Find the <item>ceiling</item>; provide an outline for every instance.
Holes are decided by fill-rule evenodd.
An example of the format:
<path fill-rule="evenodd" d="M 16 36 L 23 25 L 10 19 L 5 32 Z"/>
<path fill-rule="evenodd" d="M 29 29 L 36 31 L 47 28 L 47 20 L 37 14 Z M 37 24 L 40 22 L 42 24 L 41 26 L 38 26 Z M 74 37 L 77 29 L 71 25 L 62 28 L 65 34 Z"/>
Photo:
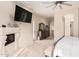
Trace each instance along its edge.
<path fill-rule="evenodd" d="M 33 9 L 34 12 L 42 16 L 47 17 L 45 18 L 51 17 L 55 14 L 53 13 L 59 10 L 63 10 L 69 8 L 76 7 L 74 6 L 79 6 L 79 1 L 68 1 L 64 2 L 67 3 L 72 4 L 72 6 L 68 6 L 62 5 L 62 9 L 61 9 L 57 7 L 55 9 L 51 8 L 54 6 L 47 8 L 45 8 L 51 4 L 51 2 L 56 2 L 54 1 L 18 1 L 18 3 L 24 4 L 26 6 L 32 9 Z"/>

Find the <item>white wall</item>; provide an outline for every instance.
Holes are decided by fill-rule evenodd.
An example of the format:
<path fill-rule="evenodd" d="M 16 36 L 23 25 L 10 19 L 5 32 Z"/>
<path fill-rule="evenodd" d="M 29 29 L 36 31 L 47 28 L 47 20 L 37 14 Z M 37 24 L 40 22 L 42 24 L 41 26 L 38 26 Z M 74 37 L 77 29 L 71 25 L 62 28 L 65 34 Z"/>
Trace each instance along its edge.
<path fill-rule="evenodd" d="M 53 17 L 47 20 L 51 22 L 49 22 L 50 24 L 50 36 L 53 40 L 54 38 L 54 17 L 52 16 Z"/>
<path fill-rule="evenodd" d="M 67 18 L 65 17 L 64 21 L 65 19 L 65 36 L 70 36 L 70 18 L 69 20 L 67 16 Z"/>
<path fill-rule="evenodd" d="M 33 42 L 33 29 L 32 24 L 24 23 L 26 24 L 22 23 L 20 25 L 19 23 L 20 33 L 19 46 L 20 47 L 26 47 L 32 44 Z"/>
<path fill-rule="evenodd" d="M 73 32 L 73 33 L 75 37 L 78 37 L 78 8 L 69 8 L 71 9 L 61 10 L 55 13 L 54 18 L 55 18 L 54 23 L 54 39 L 55 41 L 59 39 L 63 36 L 64 36 L 64 28 L 63 24 L 64 26 L 63 20 L 63 16 L 67 15 L 68 14 L 73 14 L 74 16 L 74 21 L 75 19 L 74 24 L 73 29 L 74 27 Z"/>
<path fill-rule="evenodd" d="M 0 2 L 0 27 L 2 24 L 7 25 L 10 21 L 10 13 L 12 12 L 11 7 L 12 6 L 13 7 L 11 2 L 6 2 L 8 3 L 4 2 Z"/>
<path fill-rule="evenodd" d="M 61 15 L 57 15 L 57 13 L 54 17 L 55 21 L 54 19 L 54 39 L 55 41 L 62 37 L 64 34 L 64 25 L 62 20 L 62 16 Z"/>

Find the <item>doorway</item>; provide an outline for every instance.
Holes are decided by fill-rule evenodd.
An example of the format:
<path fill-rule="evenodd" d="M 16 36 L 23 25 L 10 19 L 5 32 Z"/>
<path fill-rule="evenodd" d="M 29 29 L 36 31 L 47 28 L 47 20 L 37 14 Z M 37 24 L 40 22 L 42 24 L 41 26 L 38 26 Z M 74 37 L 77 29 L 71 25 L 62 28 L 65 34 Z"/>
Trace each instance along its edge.
<path fill-rule="evenodd" d="M 64 16 L 64 30 L 65 36 L 73 36 L 73 30 L 74 18 L 73 14 L 68 14 Z"/>

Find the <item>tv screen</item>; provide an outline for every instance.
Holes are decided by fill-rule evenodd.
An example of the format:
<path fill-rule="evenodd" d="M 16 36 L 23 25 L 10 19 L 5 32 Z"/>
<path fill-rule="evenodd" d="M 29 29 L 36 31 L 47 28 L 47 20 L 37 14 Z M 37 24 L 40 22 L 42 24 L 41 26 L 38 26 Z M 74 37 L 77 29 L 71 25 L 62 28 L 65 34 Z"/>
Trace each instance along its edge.
<path fill-rule="evenodd" d="M 16 6 L 15 11 L 15 15 L 14 20 L 17 21 L 24 22 L 31 23 L 32 17 L 32 13 L 22 8 L 17 5 Z"/>

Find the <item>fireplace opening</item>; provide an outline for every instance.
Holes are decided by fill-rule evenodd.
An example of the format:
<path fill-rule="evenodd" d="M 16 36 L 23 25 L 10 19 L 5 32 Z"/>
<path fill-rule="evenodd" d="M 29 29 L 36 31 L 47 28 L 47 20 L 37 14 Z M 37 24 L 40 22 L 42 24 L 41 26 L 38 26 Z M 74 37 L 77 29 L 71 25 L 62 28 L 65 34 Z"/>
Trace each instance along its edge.
<path fill-rule="evenodd" d="M 8 34 L 6 35 L 7 37 L 6 41 L 5 46 L 14 42 L 15 40 L 15 34 L 13 32 L 12 34 Z"/>

